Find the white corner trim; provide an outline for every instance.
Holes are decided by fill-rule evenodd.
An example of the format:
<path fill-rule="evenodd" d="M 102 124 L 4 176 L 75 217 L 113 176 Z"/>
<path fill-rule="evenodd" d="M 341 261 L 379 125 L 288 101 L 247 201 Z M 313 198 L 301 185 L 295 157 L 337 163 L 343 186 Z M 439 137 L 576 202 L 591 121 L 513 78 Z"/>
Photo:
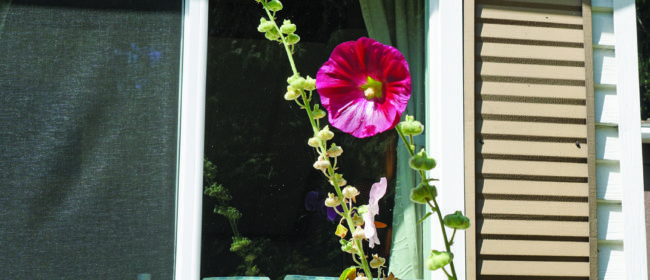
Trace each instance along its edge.
<path fill-rule="evenodd" d="M 202 183 L 204 134 L 205 84 L 207 56 L 208 0 L 184 0 L 183 5 L 183 23 L 181 57 L 181 76 L 179 116 L 178 153 L 176 213 L 175 268 L 175 280 L 196 280 L 200 279 L 201 227 L 202 201 L 203 191 Z"/>
<path fill-rule="evenodd" d="M 641 132 L 642 142 L 645 143 L 650 143 L 650 123 L 646 124 L 642 123 L 641 126 Z"/>
<path fill-rule="evenodd" d="M 614 28 L 616 39 L 615 47 L 617 70 L 617 94 L 619 98 L 619 110 L 620 114 L 619 135 L 621 150 L 620 172 L 623 189 L 622 207 L 624 219 L 624 247 L 626 279 L 648 280 L 647 263 L 644 198 L 643 187 L 643 171 L 641 142 L 640 111 L 637 50 L 635 0 L 613 0 Z"/>
<path fill-rule="evenodd" d="M 464 174 L 464 129 L 463 64 L 463 1 L 453 0 L 429 0 L 426 21 L 426 54 L 427 60 L 425 84 L 426 99 L 427 147 L 429 152 L 436 160 L 438 165 L 429 175 L 440 180 L 437 184 L 438 190 L 438 202 L 443 214 L 450 214 L 458 210 L 464 211 L 465 207 Z M 458 231 L 454 239 L 455 243 L 451 248 L 454 255 L 454 262 L 458 279 L 466 279 L 465 262 L 465 231 Z M 440 225 L 436 218 L 431 218 L 430 239 L 428 248 L 425 241 L 424 259 L 428 258 L 431 249 L 444 250 Z M 424 277 L 429 276 L 433 279 L 448 279 L 439 269 Z M 449 238 L 453 231 L 447 231 Z"/>

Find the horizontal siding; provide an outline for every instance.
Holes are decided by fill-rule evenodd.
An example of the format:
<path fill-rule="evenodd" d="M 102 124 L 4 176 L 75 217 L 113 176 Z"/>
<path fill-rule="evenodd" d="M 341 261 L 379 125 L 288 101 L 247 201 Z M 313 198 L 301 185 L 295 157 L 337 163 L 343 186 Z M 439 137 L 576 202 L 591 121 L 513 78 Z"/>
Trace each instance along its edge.
<path fill-rule="evenodd" d="M 619 161 L 608 161 L 606 162 L 597 162 L 597 198 L 600 200 L 619 202 L 621 201 L 623 196 L 621 183 Z"/>
<path fill-rule="evenodd" d="M 617 80 L 616 67 L 615 55 L 613 49 L 594 49 L 594 80 L 596 87 L 604 85 L 615 85 Z"/>
<path fill-rule="evenodd" d="M 598 240 L 619 241 L 623 240 L 624 229 L 622 209 L 621 204 L 617 203 L 600 203 L 598 211 Z"/>
<path fill-rule="evenodd" d="M 596 156 L 597 160 L 606 160 L 610 161 L 614 160 L 616 161 L 620 159 L 620 144 L 618 136 L 618 128 L 615 126 L 598 126 L 596 133 L 596 139 L 597 143 L 601 143 L 596 147 Z"/>

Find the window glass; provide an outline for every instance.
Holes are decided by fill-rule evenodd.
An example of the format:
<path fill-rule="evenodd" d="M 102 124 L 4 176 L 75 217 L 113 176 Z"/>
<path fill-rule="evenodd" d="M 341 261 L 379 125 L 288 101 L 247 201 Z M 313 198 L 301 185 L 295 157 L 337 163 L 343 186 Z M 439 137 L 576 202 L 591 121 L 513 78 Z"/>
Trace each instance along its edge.
<path fill-rule="evenodd" d="M 273 279 L 281 279 L 288 274 L 338 277 L 342 270 L 354 264 L 350 255 L 341 251 L 338 237 L 334 235 L 336 221 L 329 220 L 323 201 L 328 192 L 334 192 L 322 173 L 312 167 L 317 155 L 306 143 L 313 133 L 305 112 L 283 98 L 291 71 L 284 48 L 277 43 L 268 41 L 256 28 L 265 11 L 255 1 L 227 0 L 212 0 L 210 4 L 209 35 L 206 99 L 205 155 L 214 178 L 206 178 L 205 185 L 221 185 L 233 199 L 228 201 L 204 196 L 201 277 L 214 277 L 240 275 L 267 276 Z M 277 14 L 278 20 L 289 19 L 296 24 L 301 41 L 296 45 L 294 57 L 300 74 L 315 77 L 319 67 L 326 61 L 337 44 L 368 36 L 358 0 L 324 1 L 284 0 L 284 9 Z M 361 193 L 356 205 L 367 204 L 370 187 L 382 177 L 387 177 L 389 184 L 388 192 L 380 202 L 381 214 L 375 219 L 388 226 L 378 230 L 381 245 L 365 252 L 380 255 L 388 260 L 390 253 L 394 194 L 397 135 L 392 129 L 376 137 L 358 139 L 334 129 L 336 136 L 333 141 L 345 150 L 339 161 L 340 170 L 349 184 L 358 188 Z M 233 238 L 248 238 L 252 244 L 233 252 L 238 243 L 233 246 Z M 242 216 L 236 220 L 228 218 L 228 206 L 236 209 Z M 314 93 L 317 104 L 319 97 Z"/>
<path fill-rule="evenodd" d="M 139 279 L 173 279 L 174 262 L 176 169 L 182 1 L 170 0 L 142 1 L 2 0 L 0 45 L 0 164 L 0 279 Z"/>

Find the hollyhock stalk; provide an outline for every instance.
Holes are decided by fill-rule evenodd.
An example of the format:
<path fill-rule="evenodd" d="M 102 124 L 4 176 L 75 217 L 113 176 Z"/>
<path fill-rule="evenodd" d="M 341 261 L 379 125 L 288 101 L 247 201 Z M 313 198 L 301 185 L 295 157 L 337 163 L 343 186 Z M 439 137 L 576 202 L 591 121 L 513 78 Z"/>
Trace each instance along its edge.
<path fill-rule="evenodd" d="M 451 252 L 451 246 L 453 242 L 453 235 L 451 240 L 448 239 L 443 218 L 438 204 L 436 198 L 436 196 L 432 196 L 431 201 L 427 200 L 427 203 L 433 212 L 435 212 L 438 218 L 443 238 L 447 252 Z M 400 136 L 408 151 L 411 157 L 415 156 L 413 137 L 409 135 L 408 141 L 405 135 L 400 126 L 394 127 Z M 449 263 L 451 275 L 446 271 L 444 267 L 441 268 L 447 276 L 451 279 L 457 279 L 457 277 L 454 264 L 452 259 Z M 422 180 L 422 184 L 429 184 L 424 170 L 417 170 Z M 454 228 L 454 236 L 456 231 Z M 430 204 L 432 200 L 433 204 Z"/>
<path fill-rule="evenodd" d="M 347 222 L 349 230 L 352 231 L 355 229 L 351 214 L 351 210 L 345 202 L 344 196 L 342 194 L 337 177 L 334 171 L 335 165 L 330 164 L 327 170 L 327 177 L 332 181 L 336 194 L 342 202 L 341 204 L 343 208 L 343 217 Z M 321 130 L 314 116 L 313 110 L 310 104 L 310 99 L 304 90 L 299 90 L 304 104 L 297 103 L 306 111 L 315 135 Z M 360 264 L 369 280 L 373 280 L 371 271 L 363 249 L 363 245 L 361 240 L 352 240 L 355 242 L 358 252 L 357 254 L 361 260 Z M 287 41 L 286 37 L 279 31 L 279 37 L 285 49 L 294 77 L 299 76 L 292 54 L 292 47 Z M 320 141 L 319 146 L 316 151 L 328 161 L 330 161 L 329 157 L 326 154 L 327 149 L 325 141 Z M 270 11 L 265 5 L 263 5 L 269 20 L 276 30 L 280 30 L 275 21 L 275 12 Z M 265 4 L 266 0 L 262 3 Z M 359 264 L 356 259 L 354 260 Z"/>

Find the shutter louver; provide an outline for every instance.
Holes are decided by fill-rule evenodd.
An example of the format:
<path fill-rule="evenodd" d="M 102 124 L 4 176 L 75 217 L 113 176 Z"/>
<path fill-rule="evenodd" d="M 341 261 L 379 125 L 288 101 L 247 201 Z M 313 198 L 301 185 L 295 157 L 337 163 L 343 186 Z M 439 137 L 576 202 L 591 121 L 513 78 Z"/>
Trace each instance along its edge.
<path fill-rule="evenodd" d="M 595 147 L 590 139 L 594 139 L 593 109 L 593 92 L 591 48 L 591 17 L 588 11 L 583 14 L 583 5 L 588 8 L 590 4 L 577 0 L 478 0 L 465 2 L 465 83 L 467 213 L 476 224 L 468 233 L 468 279 L 596 279 L 595 188 Z"/>

